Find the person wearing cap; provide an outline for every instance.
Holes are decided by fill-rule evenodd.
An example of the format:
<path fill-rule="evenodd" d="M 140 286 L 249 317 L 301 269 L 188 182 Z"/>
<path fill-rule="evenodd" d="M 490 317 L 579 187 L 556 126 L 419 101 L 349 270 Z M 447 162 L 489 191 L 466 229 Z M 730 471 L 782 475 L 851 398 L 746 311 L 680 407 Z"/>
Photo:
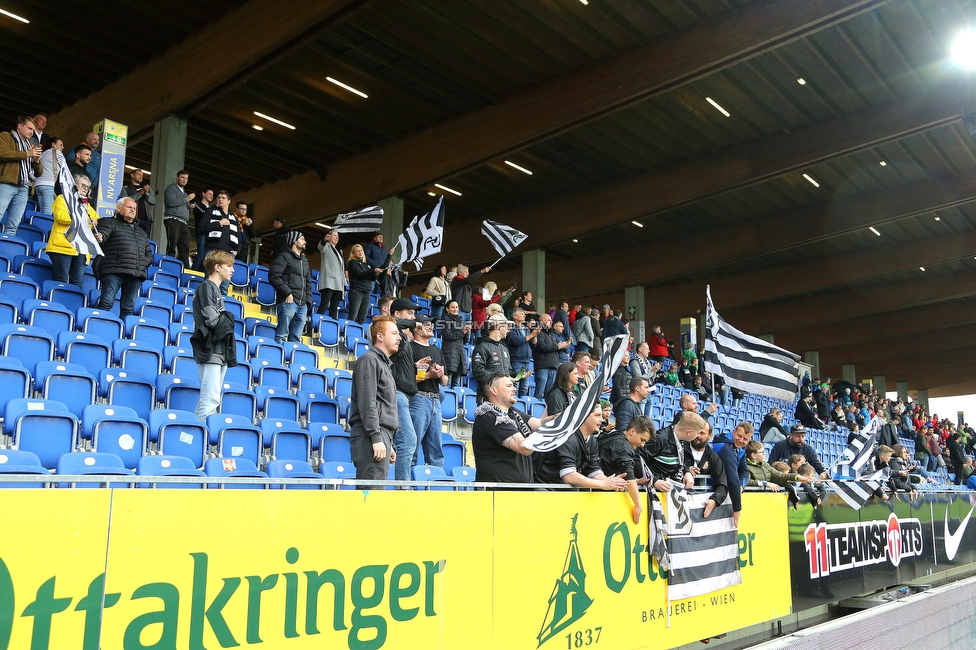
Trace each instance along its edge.
<path fill-rule="evenodd" d="M 788 437 L 774 445 L 767 462 L 771 464 L 781 460 L 786 461 L 794 454 L 803 455 L 807 461 L 822 477 L 826 478 L 826 468 L 820 460 L 816 450 L 811 446 L 805 443 L 806 429 L 803 424 L 797 423 L 792 426 Z"/>
<path fill-rule="evenodd" d="M 417 437 L 417 443 L 411 466 L 417 465 L 419 461 L 419 449 L 423 449 L 425 464 L 444 468 L 444 459 L 441 445 L 442 415 L 439 387 L 448 385 L 448 377 L 445 373 L 444 356 L 439 347 L 429 344 L 434 332 L 434 319 L 419 313 L 415 317 L 416 325 L 413 329 L 413 340 L 411 344 L 415 361 L 422 364 L 416 368 L 417 386 L 417 393 L 410 399 L 409 410 Z"/>
<path fill-rule="evenodd" d="M 240 244 L 240 238 L 239 225 L 235 216 L 228 212 L 230 204 L 230 196 L 228 191 L 222 190 L 216 194 L 215 205 L 210 208 L 204 220 L 206 239 L 204 249 L 207 253 L 213 250 L 223 250 L 236 257 Z M 222 295 L 228 295 L 230 281 L 223 281 L 220 287 Z"/>
<path fill-rule="evenodd" d="M 391 357 L 393 374 L 396 387 L 396 400 L 399 423 L 393 441 L 397 456 L 401 460 L 396 464 L 395 479 L 401 481 L 410 480 L 410 473 L 417 446 L 417 435 L 413 425 L 410 409 L 410 400 L 418 393 L 417 380 L 417 368 L 426 368 L 430 361 L 430 356 L 416 358 L 413 351 L 412 332 L 416 324 L 415 315 L 420 306 L 405 298 L 397 298 L 390 304 L 390 313 L 394 318 L 401 337 L 398 349 Z"/>
<path fill-rule="evenodd" d="M 321 295 L 321 298 L 317 313 L 322 314 L 328 313 L 330 318 L 337 319 L 340 303 L 343 296 L 345 284 L 345 266 L 341 252 L 337 246 L 339 239 L 339 233 L 330 228 L 325 234 L 317 247 L 320 254 L 320 274 L 317 287 Z"/>
<path fill-rule="evenodd" d="M 808 389 L 802 389 L 801 394 L 801 398 L 797 403 L 795 410 L 795 418 L 806 427 L 816 429 L 826 429 L 826 424 L 819 419 L 812 403 L 813 397 Z"/>
<path fill-rule="evenodd" d="M 281 343 L 286 341 L 301 342 L 304 325 L 312 303 L 312 284 L 309 261 L 305 255 L 306 243 L 303 234 L 299 231 L 290 231 L 287 236 L 289 247 L 274 259 L 269 269 L 268 280 L 275 290 L 278 301 L 276 306 L 277 314 L 277 328 L 275 336 L 276 342 Z"/>
<path fill-rule="evenodd" d="M 478 400 L 484 399 L 483 385 L 493 374 L 497 373 L 507 376 L 512 376 L 512 367 L 508 347 L 505 340 L 510 330 L 510 324 L 503 315 L 497 314 L 490 317 L 487 321 L 487 334 L 481 337 L 475 347 L 473 354 L 471 367 L 473 376 L 478 384 Z"/>
<path fill-rule="evenodd" d="M 276 258 L 282 251 L 286 250 L 291 246 L 287 242 L 287 236 L 291 229 L 290 228 L 283 217 L 275 217 L 273 221 L 274 232 L 273 243 L 273 257 Z"/>

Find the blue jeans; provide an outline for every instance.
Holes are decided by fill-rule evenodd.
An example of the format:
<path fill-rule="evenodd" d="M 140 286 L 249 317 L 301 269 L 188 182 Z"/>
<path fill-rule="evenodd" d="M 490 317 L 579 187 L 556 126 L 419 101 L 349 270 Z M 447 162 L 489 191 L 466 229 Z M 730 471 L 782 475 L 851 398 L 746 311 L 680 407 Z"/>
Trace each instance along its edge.
<path fill-rule="evenodd" d="M 110 311 L 114 303 L 116 294 L 121 287 L 120 306 L 120 317 L 123 321 L 125 317 L 134 313 L 134 303 L 142 284 L 142 280 L 134 276 L 127 276 L 112 274 L 102 275 L 101 281 L 101 294 L 96 308 L 105 311 Z"/>
<path fill-rule="evenodd" d="M 307 309 L 307 305 L 303 304 L 299 306 L 294 302 L 282 302 L 277 304 L 277 319 L 278 323 L 275 338 L 276 342 L 281 343 L 286 341 L 301 342 L 305 323 Z"/>
<path fill-rule="evenodd" d="M 936 472 L 938 469 L 938 460 L 937 456 L 927 453 L 926 453 L 924 461 L 921 462 L 921 465 L 929 472 Z"/>
<path fill-rule="evenodd" d="M 83 287 L 84 272 L 86 267 L 86 255 L 69 255 L 61 253 L 49 252 L 48 255 L 51 261 L 52 267 L 52 279 L 58 282 L 69 283 L 80 288 Z"/>
<path fill-rule="evenodd" d="M 196 418 L 205 424 L 207 416 L 217 413 L 220 405 L 221 388 L 227 368 L 227 364 L 218 364 L 209 363 L 205 364 L 198 364 L 198 374 L 200 385 L 200 393 L 199 400 L 194 412 Z"/>
<path fill-rule="evenodd" d="M 417 445 L 417 436 L 411 416 L 410 401 L 404 393 L 396 391 L 398 416 L 400 425 L 395 434 L 393 442 L 396 453 L 395 470 L 395 480 L 411 480 L 411 468 Z"/>
<path fill-rule="evenodd" d="M 419 449 L 422 445 L 426 464 L 444 468 L 444 458 L 441 446 L 442 416 L 440 400 L 417 392 L 410 400 L 409 407 L 411 418 L 418 440 L 412 460 L 412 466 L 418 464 Z"/>
<path fill-rule="evenodd" d="M 207 237 L 206 235 L 196 237 L 197 252 L 191 270 L 194 270 L 204 272 L 204 260 L 206 253 L 205 248 Z"/>
<path fill-rule="evenodd" d="M 536 386 L 535 387 L 535 398 L 544 400 L 546 394 L 553 386 L 557 370 L 555 369 L 537 369 L 535 371 Z"/>
<path fill-rule="evenodd" d="M 28 187 L 4 183 L 0 183 L 0 215 L 9 208 L 6 220 L 4 222 L 3 233 L 12 236 L 16 235 L 20 223 L 25 212 L 28 196 Z"/>
<path fill-rule="evenodd" d="M 53 203 L 55 199 L 54 185 L 35 185 L 35 192 L 38 204 L 38 211 L 48 215 L 53 215 Z"/>
<path fill-rule="evenodd" d="M 528 395 L 528 377 L 522 377 L 524 378 L 516 382 L 517 397 L 523 397 Z M 512 367 L 513 373 L 517 374 L 521 369 L 529 369 L 529 363 L 525 362 L 512 361 Z"/>

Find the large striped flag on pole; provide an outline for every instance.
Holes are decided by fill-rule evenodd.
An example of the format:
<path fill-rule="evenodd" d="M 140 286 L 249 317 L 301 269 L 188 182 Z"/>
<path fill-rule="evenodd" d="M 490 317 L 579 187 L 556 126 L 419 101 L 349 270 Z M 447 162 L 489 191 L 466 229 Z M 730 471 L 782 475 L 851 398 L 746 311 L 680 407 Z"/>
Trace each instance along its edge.
<path fill-rule="evenodd" d="M 66 164 L 59 165 L 58 178 L 63 198 L 67 206 L 71 221 L 65 230 L 64 236 L 68 240 L 79 255 L 97 256 L 103 254 L 92 228 L 87 208 L 87 203 L 82 197 Z"/>
<path fill-rule="evenodd" d="M 384 212 L 382 208 L 378 206 L 371 206 L 358 211 L 347 213 L 342 213 L 338 215 L 332 227 L 333 231 L 341 233 L 376 232 L 382 227 Z"/>
<path fill-rule="evenodd" d="M 709 287 L 706 291 L 707 302 L 706 317 L 706 335 L 704 360 L 705 370 L 723 377 L 729 387 L 748 392 L 790 401 L 795 400 L 798 384 L 799 356 L 760 339 L 743 333 L 722 320 L 713 306 Z"/>
<path fill-rule="evenodd" d="M 397 265 L 401 266 L 408 262 L 414 262 L 418 271 L 422 267 L 424 258 L 440 252 L 442 247 L 444 218 L 443 201 L 445 197 L 441 196 L 432 211 L 424 215 L 414 217 L 408 227 L 397 239 L 402 254 Z"/>
<path fill-rule="evenodd" d="M 881 427 L 881 420 L 874 416 L 865 428 L 852 440 L 839 458 L 834 463 L 828 472 L 832 476 L 855 478 L 860 477 L 865 466 L 871 458 L 877 434 Z"/>
<path fill-rule="evenodd" d="M 703 510 L 712 493 L 690 493 L 674 483 L 672 489 L 667 493 L 668 511 L 665 518 L 666 542 L 669 563 L 668 594 L 669 601 L 691 598 L 742 583 L 739 565 L 738 532 L 734 522 L 732 506 L 728 496 L 723 504 L 714 508 L 706 519 Z"/>
<path fill-rule="evenodd" d="M 826 480 L 826 485 L 831 489 L 854 510 L 859 510 L 868 500 L 872 498 L 886 481 L 888 470 L 883 469 L 868 476 L 864 476 L 855 480 Z"/>
<path fill-rule="evenodd" d="M 598 401 L 606 383 L 620 365 L 628 342 L 628 335 L 618 335 L 605 340 L 603 346 L 603 362 L 596 378 L 558 417 L 542 426 L 525 439 L 523 446 L 538 452 L 547 452 L 559 447 L 578 429 L 593 410 Z"/>
<path fill-rule="evenodd" d="M 500 223 L 486 219 L 483 221 L 482 230 L 482 234 L 486 236 L 498 253 L 503 257 L 509 253 L 520 244 L 528 238 L 525 234 L 515 229 Z"/>

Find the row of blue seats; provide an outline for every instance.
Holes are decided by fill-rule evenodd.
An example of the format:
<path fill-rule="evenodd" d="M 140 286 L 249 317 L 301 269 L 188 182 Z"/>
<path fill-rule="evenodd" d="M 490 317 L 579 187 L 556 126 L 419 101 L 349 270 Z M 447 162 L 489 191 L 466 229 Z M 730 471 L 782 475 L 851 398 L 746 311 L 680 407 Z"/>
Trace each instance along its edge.
<path fill-rule="evenodd" d="M 349 435 L 338 423 L 312 422 L 303 427 L 297 421 L 272 417 L 261 419 L 257 425 L 245 417 L 224 413 L 208 416 L 206 423 L 200 422 L 189 412 L 176 409 L 157 409 L 150 412 L 148 420 L 141 418 L 133 409 L 123 406 L 103 404 L 87 405 L 81 409 L 81 420 L 63 402 L 40 399 L 14 399 L 5 404 L 3 432 L 11 447 L 35 454 L 45 468 L 54 469 L 61 455 L 88 448 L 120 457 L 125 468 L 134 469 L 144 456 L 159 454 L 188 458 L 196 469 L 202 467 L 209 456 L 246 460 L 258 467 L 271 460 L 290 460 L 304 462 L 351 462 Z M 447 471 L 465 464 L 466 447 L 448 434 L 441 434 Z"/>
<path fill-rule="evenodd" d="M 140 458 L 135 470 L 125 467 L 118 456 L 102 452 L 73 452 L 60 455 L 54 474 L 65 476 L 90 476 L 98 482 L 51 483 L 60 488 L 89 488 L 106 486 L 114 488 L 136 487 L 234 489 L 319 489 L 338 486 L 331 483 L 310 483 L 307 479 L 337 479 L 349 481 L 355 479 L 355 467 L 349 462 L 333 461 L 321 463 L 317 474 L 310 465 L 301 461 L 275 460 L 268 462 L 264 471 L 259 471 L 254 464 L 245 459 L 211 458 L 205 463 L 203 471 L 196 469 L 188 459 L 180 456 L 153 455 Z M 48 483 L 28 481 L 29 476 L 48 476 L 51 472 L 42 466 L 36 455 L 23 450 L 0 450 L 0 475 L 15 475 L 26 479 L 22 481 L 0 482 L 0 488 L 46 488 Z M 120 476 L 165 477 L 197 477 L 263 479 L 306 479 L 301 483 L 224 482 L 219 484 L 202 482 L 185 482 L 123 483 L 111 478 Z M 411 468 L 414 481 L 450 481 L 458 483 L 472 482 L 475 476 L 474 469 L 465 466 L 454 467 L 449 478 L 442 467 L 419 465 Z M 342 489 L 354 489 L 354 484 L 342 485 Z M 393 480 L 392 471 L 389 480 Z"/>

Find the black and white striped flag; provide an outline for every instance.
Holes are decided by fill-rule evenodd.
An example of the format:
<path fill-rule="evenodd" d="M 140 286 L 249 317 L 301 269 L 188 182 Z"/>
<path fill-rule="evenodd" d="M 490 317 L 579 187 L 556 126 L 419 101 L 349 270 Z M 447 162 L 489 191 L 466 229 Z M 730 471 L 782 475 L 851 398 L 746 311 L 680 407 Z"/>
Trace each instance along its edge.
<path fill-rule="evenodd" d="M 88 204 L 82 197 L 66 164 L 61 164 L 59 168 L 58 178 L 63 198 L 66 204 L 71 220 L 64 233 L 65 238 L 80 255 L 96 256 L 102 255 L 102 251 L 95 237 L 88 212 Z"/>
<path fill-rule="evenodd" d="M 604 340 L 601 369 L 594 381 L 555 419 L 545 424 L 525 439 L 523 446 L 538 452 L 546 452 L 558 448 L 580 427 L 596 406 L 607 380 L 619 367 L 628 342 L 629 335 L 618 335 Z"/>
<path fill-rule="evenodd" d="M 667 546 L 669 563 L 668 600 L 673 601 L 691 598 L 742 583 L 739 567 L 738 531 L 734 522 L 732 505 L 728 497 L 705 518 L 703 510 L 712 493 L 690 493 L 678 486 L 674 486 L 666 495 L 668 505 L 666 518 Z"/>
<path fill-rule="evenodd" d="M 442 247 L 444 218 L 443 201 L 445 197 L 441 196 L 433 210 L 422 216 L 416 216 L 405 231 L 399 237 L 398 241 L 401 252 L 401 257 L 397 265 L 401 266 L 408 262 L 414 262 L 418 271 L 422 267 L 424 258 L 440 252 Z"/>
<path fill-rule="evenodd" d="M 726 323 L 715 311 L 710 294 L 707 288 L 706 334 L 704 362 L 705 370 L 724 377 L 728 386 L 742 391 L 791 401 L 796 398 L 799 377 L 798 370 L 799 356 L 760 339 L 743 333 Z"/>
<path fill-rule="evenodd" d="M 342 213 L 338 215 L 332 227 L 333 231 L 341 233 L 376 232 L 381 228 L 383 222 L 384 212 L 382 208 L 378 206 L 372 206 L 355 212 L 346 213 Z"/>
<path fill-rule="evenodd" d="M 486 219 L 483 221 L 482 230 L 482 234 L 488 238 L 501 257 L 506 255 L 528 238 L 525 234 L 515 229 L 500 223 Z"/>
<path fill-rule="evenodd" d="M 826 485 L 853 509 L 858 510 L 867 502 L 886 481 L 887 470 L 883 469 L 869 476 L 865 476 L 858 480 L 837 480 L 827 481 Z"/>
<path fill-rule="evenodd" d="M 860 477 L 865 466 L 871 458 L 877 434 L 881 427 L 881 420 L 874 416 L 871 421 L 861 430 L 831 467 L 829 473 L 831 477 L 848 478 L 856 478 Z"/>

